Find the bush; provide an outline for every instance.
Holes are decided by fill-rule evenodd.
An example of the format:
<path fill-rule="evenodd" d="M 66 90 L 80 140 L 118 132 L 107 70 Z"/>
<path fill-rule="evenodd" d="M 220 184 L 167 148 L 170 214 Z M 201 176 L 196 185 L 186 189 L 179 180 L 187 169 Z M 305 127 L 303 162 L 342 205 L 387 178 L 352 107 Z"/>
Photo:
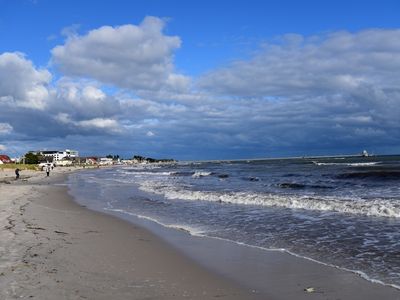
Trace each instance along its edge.
<path fill-rule="evenodd" d="M 25 156 L 25 164 L 38 164 L 39 162 L 39 155 L 38 155 L 31 153 L 27 153 Z"/>

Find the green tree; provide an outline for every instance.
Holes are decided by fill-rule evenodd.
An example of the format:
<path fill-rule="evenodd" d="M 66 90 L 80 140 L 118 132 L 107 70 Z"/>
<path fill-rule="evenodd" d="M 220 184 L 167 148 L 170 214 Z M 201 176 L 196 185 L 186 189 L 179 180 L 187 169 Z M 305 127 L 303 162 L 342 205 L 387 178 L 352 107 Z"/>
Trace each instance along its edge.
<path fill-rule="evenodd" d="M 26 155 L 25 153 L 25 163 L 28 164 L 38 164 L 39 162 L 39 155 L 31 153 L 27 153 Z"/>
<path fill-rule="evenodd" d="M 146 158 L 142 156 L 138 155 L 134 155 L 133 158 L 134 159 L 140 162 L 144 161 Z"/>

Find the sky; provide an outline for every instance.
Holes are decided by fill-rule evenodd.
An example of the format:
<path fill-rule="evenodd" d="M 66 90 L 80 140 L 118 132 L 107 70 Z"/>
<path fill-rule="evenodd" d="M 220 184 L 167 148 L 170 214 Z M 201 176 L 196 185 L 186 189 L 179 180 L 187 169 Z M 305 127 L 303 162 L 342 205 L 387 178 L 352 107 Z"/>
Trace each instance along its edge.
<path fill-rule="evenodd" d="M 377 1 L 266 1 L 246 0 L 192 1 L 164 0 L 128 1 L 0 0 L 0 152 L 16 158 L 30 150 L 75 149 L 83 156 L 115 154 L 127 158 L 136 155 L 183 160 L 236 159 L 322 155 L 356 154 L 365 149 L 373 154 L 399 154 L 400 148 L 400 2 L 387 0 Z"/>

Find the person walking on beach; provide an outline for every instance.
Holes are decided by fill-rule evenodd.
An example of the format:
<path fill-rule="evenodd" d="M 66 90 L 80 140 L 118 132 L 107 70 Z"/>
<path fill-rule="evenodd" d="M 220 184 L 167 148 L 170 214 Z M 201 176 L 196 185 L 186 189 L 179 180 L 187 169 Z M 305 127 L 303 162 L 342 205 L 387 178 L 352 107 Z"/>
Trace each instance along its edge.
<path fill-rule="evenodd" d="M 18 180 L 20 175 L 19 176 L 20 169 L 18 168 L 15 170 L 16 180 Z"/>
<path fill-rule="evenodd" d="M 48 177 L 50 173 L 50 166 L 48 165 L 46 165 L 45 170 Z"/>

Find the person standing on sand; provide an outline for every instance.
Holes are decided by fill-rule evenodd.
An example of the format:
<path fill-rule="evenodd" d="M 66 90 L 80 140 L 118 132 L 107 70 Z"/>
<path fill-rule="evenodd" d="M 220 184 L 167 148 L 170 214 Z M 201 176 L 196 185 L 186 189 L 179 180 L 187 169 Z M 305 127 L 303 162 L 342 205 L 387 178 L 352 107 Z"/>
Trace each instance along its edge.
<path fill-rule="evenodd" d="M 19 179 L 19 178 L 20 174 L 19 176 L 20 169 L 18 168 L 15 170 L 16 180 Z"/>
<path fill-rule="evenodd" d="M 48 165 L 46 165 L 45 170 L 48 177 L 50 173 L 50 166 Z"/>

